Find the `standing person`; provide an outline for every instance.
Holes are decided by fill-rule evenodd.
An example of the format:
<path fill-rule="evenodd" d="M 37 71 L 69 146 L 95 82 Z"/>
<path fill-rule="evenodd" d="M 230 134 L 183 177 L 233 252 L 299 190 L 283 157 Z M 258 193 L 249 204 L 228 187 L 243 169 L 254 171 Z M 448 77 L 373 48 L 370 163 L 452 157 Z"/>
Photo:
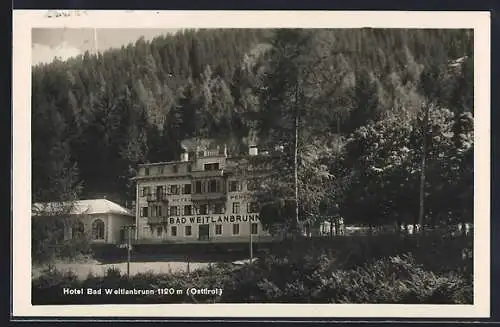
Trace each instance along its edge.
<path fill-rule="evenodd" d="M 345 230 L 344 219 L 341 215 L 339 218 L 339 234 L 341 235 L 345 235 Z"/>
<path fill-rule="evenodd" d="M 334 219 L 334 233 L 335 235 L 339 235 L 340 233 L 340 217 L 338 216 L 337 215 Z"/>

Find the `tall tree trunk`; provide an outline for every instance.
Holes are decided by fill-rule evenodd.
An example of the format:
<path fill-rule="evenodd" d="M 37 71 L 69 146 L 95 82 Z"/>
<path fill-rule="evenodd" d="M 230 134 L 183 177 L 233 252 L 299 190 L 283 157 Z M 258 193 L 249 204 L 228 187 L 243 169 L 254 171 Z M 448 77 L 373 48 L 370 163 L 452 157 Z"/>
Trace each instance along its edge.
<path fill-rule="evenodd" d="M 428 134 L 429 105 L 426 105 L 424 110 L 425 110 L 423 122 L 423 144 L 421 162 L 420 188 L 419 193 L 420 198 L 419 201 L 419 212 L 418 223 L 420 226 L 422 232 L 423 230 L 424 219 L 425 211 L 425 177 L 427 148 L 428 146 L 427 142 Z"/>
<path fill-rule="evenodd" d="M 294 173 L 295 195 L 295 231 L 298 235 L 300 233 L 299 216 L 298 192 L 298 154 L 299 120 L 299 99 L 300 85 L 299 87 L 300 79 L 300 75 L 297 83 L 297 87 L 295 96 L 296 96 L 295 103 L 296 107 L 295 116 L 295 131 L 294 136 L 295 134 L 294 157 Z"/>

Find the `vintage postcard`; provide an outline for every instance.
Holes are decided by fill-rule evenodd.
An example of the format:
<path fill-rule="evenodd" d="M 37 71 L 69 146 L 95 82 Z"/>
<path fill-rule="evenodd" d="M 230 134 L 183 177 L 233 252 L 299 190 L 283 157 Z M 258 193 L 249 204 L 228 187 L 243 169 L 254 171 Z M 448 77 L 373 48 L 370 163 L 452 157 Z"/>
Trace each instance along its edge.
<path fill-rule="evenodd" d="M 488 12 L 406 12 L 126 11 L 14 11 L 13 22 L 13 317 L 167 317 L 456 318 L 488 317 L 490 313 L 490 18 Z"/>

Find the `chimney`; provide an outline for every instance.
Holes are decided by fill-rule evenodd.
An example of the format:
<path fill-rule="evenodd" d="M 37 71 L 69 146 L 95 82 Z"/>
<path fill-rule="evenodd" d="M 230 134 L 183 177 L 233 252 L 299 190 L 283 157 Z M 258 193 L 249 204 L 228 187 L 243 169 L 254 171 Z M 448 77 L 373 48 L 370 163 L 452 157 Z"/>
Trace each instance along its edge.
<path fill-rule="evenodd" d="M 258 154 L 258 150 L 256 146 L 254 145 L 253 145 L 249 147 L 249 155 L 252 156 L 256 156 Z"/>
<path fill-rule="evenodd" d="M 183 152 L 181 155 L 181 161 L 183 162 L 187 162 L 189 159 L 189 154 L 187 152 Z"/>

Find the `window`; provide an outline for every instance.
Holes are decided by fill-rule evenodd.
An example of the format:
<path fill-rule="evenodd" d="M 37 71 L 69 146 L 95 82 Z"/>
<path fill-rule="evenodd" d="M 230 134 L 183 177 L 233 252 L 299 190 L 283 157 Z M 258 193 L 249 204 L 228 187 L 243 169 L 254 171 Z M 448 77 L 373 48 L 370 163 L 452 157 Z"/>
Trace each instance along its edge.
<path fill-rule="evenodd" d="M 233 224 L 233 235 L 238 235 L 239 233 L 239 224 Z"/>
<path fill-rule="evenodd" d="M 161 217 L 163 212 L 162 211 L 162 206 L 160 206 L 162 205 L 158 206 L 158 216 Z"/>
<path fill-rule="evenodd" d="M 255 213 L 259 212 L 258 204 L 255 202 L 250 202 L 249 204 L 248 202 L 247 208 L 247 212 L 250 213 Z"/>
<path fill-rule="evenodd" d="M 177 216 L 178 214 L 178 207 L 176 206 L 171 206 L 170 209 L 170 216 Z"/>
<path fill-rule="evenodd" d="M 171 236 L 177 236 L 177 226 L 172 226 L 171 229 Z"/>
<path fill-rule="evenodd" d="M 84 234 L 84 224 L 79 220 L 77 220 L 72 227 L 72 237 L 73 239 L 77 239 L 83 236 Z"/>
<path fill-rule="evenodd" d="M 172 169 L 173 171 L 173 173 L 178 173 L 178 166 L 177 165 L 173 165 Z"/>
<path fill-rule="evenodd" d="M 240 210 L 240 206 L 239 202 L 234 202 L 233 205 L 233 214 L 239 214 Z"/>
<path fill-rule="evenodd" d="M 220 225 L 216 225 L 215 228 L 215 234 L 217 235 L 221 235 L 222 233 L 222 225 L 218 224 Z"/>
<path fill-rule="evenodd" d="M 185 205 L 184 208 L 184 215 L 192 215 L 192 206 L 190 205 Z"/>
<path fill-rule="evenodd" d="M 217 192 L 217 181 L 215 180 L 210 180 L 208 184 L 208 192 L 213 193 Z"/>
<path fill-rule="evenodd" d="M 212 213 L 217 214 L 221 214 L 225 213 L 225 205 L 221 203 L 216 203 L 218 204 L 214 204 L 212 209 Z"/>
<path fill-rule="evenodd" d="M 148 207 L 142 207 L 141 210 L 141 217 L 148 217 Z"/>
<path fill-rule="evenodd" d="M 258 234 L 258 224 L 256 223 L 252 223 L 251 226 L 251 234 L 256 235 L 254 234 Z"/>
<path fill-rule="evenodd" d="M 180 194 L 179 193 L 179 189 L 178 185 L 171 185 L 170 188 L 170 193 L 174 195 Z"/>
<path fill-rule="evenodd" d="M 157 233 L 157 236 L 160 237 L 161 237 L 163 229 L 162 231 L 162 227 L 157 227 L 157 231 L 156 229 Z"/>
<path fill-rule="evenodd" d="M 219 163 L 212 163 L 208 164 L 205 164 L 204 166 L 204 170 L 207 171 L 212 171 L 219 170 Z"/>
<path fill-rule="evenodd" d="M 241 190 L 241 185 L 239 181 L 230 181 L 229 188 L 230 190 L 228 191 L 233 192 L 240 192 Z"/>
<path fill-rule="evenodd" d="M 192 168 L 190 164 L 187 166 L 187 171 L 190 173 L 192 170 Z"/>
<path fill-rule="evenodd" d="M 191 236 L 192 234 L 192 227 L 190 226 L 185 226 L 185 235 L 187 236 Z"/>
<path fill-rule="evenodd" d="M 191 194 L 191 184 L 185 184 L 183 188 L 183 194 Z"/>
<path fill-rule="evenodd" d="M 101 219 L 97 219 L 93 221 L 92 225 L 92 229 L 93 239 L 96 240 L 104 240 L 105 225 L 103 221 Z"/>
<path fill-rule="evenodd" d="M 208 214 L 208 206 L 207 204 L 204 204 L 200 205 L 200 208 L 199 213 L 202 214 Z"/>
<path fill-rule="evenodd" d="M 158 166 L 158 171 L 160 175 L 164 174 L 164 168 L 165 167 L 161 166 L 159 168 Z"/>
<path fill-rule="evenodd" d="M 195 193 L 202 193 L 202 185 L 201 181 L 196 181 L 195 184 Z"/>
<path fill-rule="evenodd" d="M 157 198 L 160 200 L 161 199 L 163 199 L 164 189 L 163 191 L 163 186 L 157 186 L 156 191 Z"/>
<path fill-rule="evenodd" d="M 150 187 L 143 187 L 142 190 L 142 194 L 140 194 L 144 197 L 150 194 L 151 194 L 151 192 Z"/>
<path fill-rule="evenodd" d="M 150 168 L 145 168 L 144 173 L 145 171 L 145 176 L 149 176 L 149 172 L 150 174 L 149 169 Z"/>

